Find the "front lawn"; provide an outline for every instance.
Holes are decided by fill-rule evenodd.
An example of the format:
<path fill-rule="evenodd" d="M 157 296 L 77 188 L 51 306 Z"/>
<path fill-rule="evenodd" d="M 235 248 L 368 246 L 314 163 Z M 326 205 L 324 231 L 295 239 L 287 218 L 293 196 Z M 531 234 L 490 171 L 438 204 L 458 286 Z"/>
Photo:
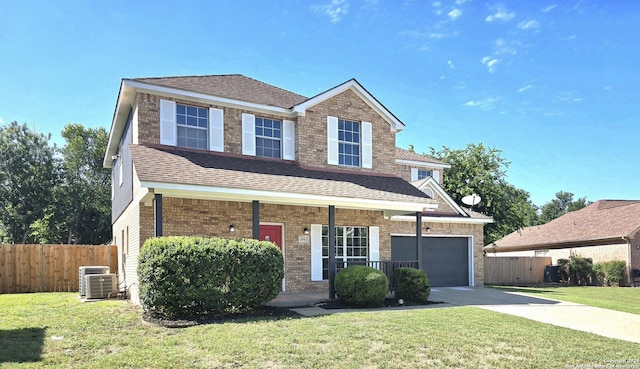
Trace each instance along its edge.
<path fill-rule="evenodd" d="M 0 367 L 36 368 L 41 366 L 96 368 L 112 367 L 187 368 L 411 368 L 438 367 L 481 368 L 564 368 L 570 365 L 605 365 L 608 360 L 638 360 L 640 345 L 570 330 L 472 307 L 431 308 L 415 310 L 347 313 L 311 318 L 261 319 L 256 318 L 177 329 L 153 327 L 141 323 L 139 308 L 122 301 L 83 303 L 72 293 L 28 294 L 0 295 Z"/>
<path fill-rule="evenodd" d="M 565 286 L 525 287 L 490 286 L 494 288 L 506 291 L 527 293 L 540 297 L 545 297 L 565 301 L 578 303 L 591 306 L 621 311 L 640 315 L 640 288 L 602 287 Z"/>

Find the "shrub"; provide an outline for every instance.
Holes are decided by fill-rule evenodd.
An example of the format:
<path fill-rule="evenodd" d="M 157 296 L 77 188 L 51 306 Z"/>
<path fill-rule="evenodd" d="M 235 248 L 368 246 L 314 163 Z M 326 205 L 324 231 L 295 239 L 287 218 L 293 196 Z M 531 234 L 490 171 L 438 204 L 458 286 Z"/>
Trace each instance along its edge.
<path fill-rule="evenodd" d="M 418 303 L 426 303 L 430 294 L 430 284 L 426 274 L 423 270 L 408 267 L 404 267 L 396 270 L 395 274 L 397 279 L 396 296 L 397 298 Z"/>
<path fill-rule="evenodd" d="M 612 285 L 617 286 L 624 286 L 626 279 L 626 261 L 616 260 L 618 261 L 614 261 L 600 262 L 595 264 L 593 268 L 595 274 L 601 285 L 608 286 Z"/>
<path fill-rule="evenodd" d="M 373 307 L 382 305 L 386 297 L 388 291 L 389 283 L 385 274 L 371 267 L 360 265 L 354 265 L 341 270 L 337 274 L 335 280 L 335 289 L 338 297 L 344 300 L 348 304 L 363 307 Z"/>
<path fill-rule="evenodd" d="M 190 317 L 209 314 L 222 315 L 251 309 L 276 297 L 280 290 L 283 276 L 283 257 L 277 246 L 268 242 L 244 239 L 240 240 L 194 237 L 162 237 L 147 240 L 143 246 L 139 257 L 138 272 L 140 284 L 140 298 L 145 312 L 169 318 Z"/>
<path fill-rule="evenodd" d="M 578 255 L 573 255 L 568 259 L 558 259 L 557 262 L 560 267 L 559 270 L 559 274 L 563 283 L 567 283 L 575 285 L 587 285 L 594 279 L 593 262 L 591 258 L 585 258 Z"/>

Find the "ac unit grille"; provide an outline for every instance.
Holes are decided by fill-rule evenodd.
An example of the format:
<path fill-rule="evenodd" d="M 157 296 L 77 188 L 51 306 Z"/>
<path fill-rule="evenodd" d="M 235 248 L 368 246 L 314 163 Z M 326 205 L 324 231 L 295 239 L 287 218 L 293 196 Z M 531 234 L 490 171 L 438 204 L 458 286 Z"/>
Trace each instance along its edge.
<path fill-rule="evenodd" d="M 86 283 L 85 276 L 93 274 L 107 274 L 110 272 L 110 268 L 107 266 L 83 266 L 79 268 L 79 293 L 80 297 L 84 297 L 86 294 Z"/>
<path fill-rule="evenodd" d="M 91 274 L 85 276 L 86 286 L 86 299 L 100 299 L 109 297 L 109 293 L 115 292 L 116 283 L 115 282 L 115 274 Z"/>

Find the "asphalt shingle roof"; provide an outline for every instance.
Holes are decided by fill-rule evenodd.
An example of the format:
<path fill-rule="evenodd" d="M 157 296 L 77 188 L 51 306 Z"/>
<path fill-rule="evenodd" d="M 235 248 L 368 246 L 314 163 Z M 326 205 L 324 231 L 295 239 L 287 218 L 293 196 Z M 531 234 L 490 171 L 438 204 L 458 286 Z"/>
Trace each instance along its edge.
<path fill-rule="evenodd" d="M 142 82 L 155 85 L 180 89 L 210 95 L 228 98 L 254 103 L 285 108 L 290 108 L 309 99 L 306 97 L 280 88 L 239 74 L 224 75 L 186 76 L 169 77 L 147 78 L 135 78 L 134 81 Z"/>
<path fill-rule="evenodd" d="M 334 171 L 302 167 L 295 163 L 273 160 L 264 160 L 236 155 L 175 148 L 157 145 L 130 145 L 131 151 L 137 175 L 141 181 L 208 186 L 235 189 L 244 189 L 283 193 L 293 193 L 361 199 L 420 203 L 436 203 L 422 192 L 400 177 L 340 171 Z"/>
<path fill-rule="evenodd" d="M 528 227 L 510 234 L 499 240 L 495 241 L 495 245 L 499 247 L 522 247 L 530 245 L 537 245 L 616 238 L 630 235 L 640 229 L 640 201 L 628 200 L 600 200 L 582 209 L 568 213 L 550 222 L 543 225 Z"/>
<path fill-rule="evenodd" d="M 447 163 L 426 155 L 422 155 L 408 150 L 396 147 L 396 159 L 413 161 L 420 162 L 436 164 L 447 165 Z"/>

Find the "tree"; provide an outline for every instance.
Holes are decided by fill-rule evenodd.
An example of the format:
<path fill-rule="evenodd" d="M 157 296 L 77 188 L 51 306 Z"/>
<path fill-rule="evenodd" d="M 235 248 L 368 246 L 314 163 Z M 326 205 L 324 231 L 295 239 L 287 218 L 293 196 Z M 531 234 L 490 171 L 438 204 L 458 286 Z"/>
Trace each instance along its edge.
<path fill-rule="evenodd" d="M 539 219 L 541 223 L 547 223 L 569 212 L 581 209 L 589 205 L 591 202 L 586 200 L 586 197 L 578 198 L 577 200 L 573 201 L 574 194 L 570 192 L 565 192 L 561 191 L 556 193 L 556 198 L 546 203 L 540 208 L 541 212 Z"/>
<path fill-rule="evenodd" d="M 26 124 L 21 125 L 14 121 L 8 125 L 0 128 L 0 222 L 2 226 L 5 239 L 12 243 L 24 243 L 31 241 L 30 236 L 33 225 L 43 217 L 52 204 L 52 193 L 58 179 L 58 163 L 55 156 L 56 147 L 49 144 L 50 136 L 34 132 L 28 128 Z"/>
<path fill-rule="evenodd" d="M 430 155 L 451 165 L 444 177 L 443 187 L 451 197 L 459 203 L 464 196 L 476 193 L 482 197 L 482 201 L 478 205 L 474 206 L 474 210 L 492 217 L 495 222 L 484 227 L 484 233 L 485 243 L 490 243 L 520 228 L 535 224 L 537 207 L 532 203 L 528 192 L 514 187 L 506 181 L 506 171 L 510 163 L 501 157 L 501 151 L 495 148 L 486 148 L 482 143 L 476 144 L 472 143 L 467 145 L 465 149 L 459 149 L 455 150 L 445 146 L 437 152 L 434 148 L 430 148 Z"/>
<path fill-rule="evenodd" d="M 79 124 L 67 124 L 61 134 L 67 143 L 63 149 L 62 181 L 55 194 L 57 211 L 57 221 L 62 221 L 66 236 L 62 241 L 68 243 L 99 244 L 105 243 L 111 239 L 111 178 L 110 171 L 102 167 L 102 160 L 108 141 L 108 134 L 104 128 L 86 128 Z"/>

